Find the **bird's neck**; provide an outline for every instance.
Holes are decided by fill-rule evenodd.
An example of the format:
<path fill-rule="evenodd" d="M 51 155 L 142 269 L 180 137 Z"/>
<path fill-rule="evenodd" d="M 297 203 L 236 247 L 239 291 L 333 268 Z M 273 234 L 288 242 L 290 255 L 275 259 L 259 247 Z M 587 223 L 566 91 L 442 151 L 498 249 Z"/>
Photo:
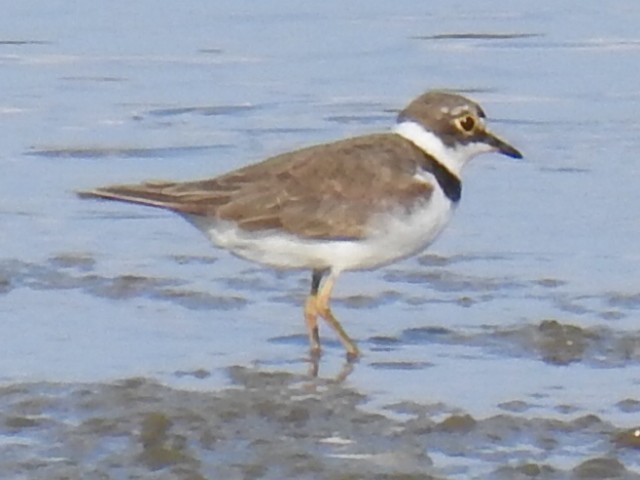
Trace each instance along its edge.
<path fill-rule="evenodd" d="M 455 176 L 460 178 L 461 171 L 464 166 L 476 153 L 469 146 L 461 145 L 451 147 L 447 145 L 435 134 L 425 128 L 417 122 L 409 120 L 405 120 L 398 123 L 393 127 L 392 131 L 409 141 L 435 160 Z"/>

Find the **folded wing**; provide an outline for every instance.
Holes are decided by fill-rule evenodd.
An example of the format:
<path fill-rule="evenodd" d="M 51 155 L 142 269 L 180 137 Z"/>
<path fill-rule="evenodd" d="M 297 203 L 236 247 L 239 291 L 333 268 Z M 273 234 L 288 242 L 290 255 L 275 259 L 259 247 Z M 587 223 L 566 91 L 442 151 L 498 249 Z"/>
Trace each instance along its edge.
<path fill-rule="evenodd" d="M 415 175 L 425 155 L 409 142 L 394 134 L 380 134 L 354 138 L 286 153 L 209 180 L 185 182 L 148 182 L 132 185 L 116 185 L 78 193 L 83 197 L 93 197 L 142 204 L 171 210 L 181 214 L 207 216 L 235 222 L 242 228 L 248 230 L 278 229 L 307 238 L 361 238 L 366 235 L 371 214 L 385 213 L 398 208 L 410 210 L 417 202 L 427 200 L 435 187 Z"/>

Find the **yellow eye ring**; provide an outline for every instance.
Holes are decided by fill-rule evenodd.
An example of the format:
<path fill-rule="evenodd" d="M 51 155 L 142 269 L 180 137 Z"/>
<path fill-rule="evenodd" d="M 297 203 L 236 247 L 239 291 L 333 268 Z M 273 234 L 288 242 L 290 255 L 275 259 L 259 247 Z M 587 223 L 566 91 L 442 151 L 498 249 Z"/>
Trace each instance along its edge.
<path fill-rule="evenodd" d="M 456 119 L 456 124 L 459 129 L 465 133 L 469 133 L 473 132 L 477 125 L 476 120 L 470 115 L 466 115 Z"/>

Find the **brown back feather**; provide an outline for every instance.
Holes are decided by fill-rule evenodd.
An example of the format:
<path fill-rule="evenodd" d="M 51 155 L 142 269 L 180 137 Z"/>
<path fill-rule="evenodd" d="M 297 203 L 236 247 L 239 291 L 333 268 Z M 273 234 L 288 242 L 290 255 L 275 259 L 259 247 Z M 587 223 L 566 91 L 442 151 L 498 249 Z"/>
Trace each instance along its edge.
<path fill-rule="evenodd" d="M 358 137 L 283 154 L 212 179 L 187 182 L 150 182 L 134 185 L 120 185 L 84 192 L 80 195 L 132 202 L 168 209 L 184 214 L 210 216 L 235 222 L 245 230 L 279 229 L 308 238 L 360 238 L 365 236 L 370 214 L 388 212 L 398 208 L 410 209 L 418 200 L 428 198 L 434 187 L 413 177 L 425 155 L 411 143 L 392 133 Z"/>

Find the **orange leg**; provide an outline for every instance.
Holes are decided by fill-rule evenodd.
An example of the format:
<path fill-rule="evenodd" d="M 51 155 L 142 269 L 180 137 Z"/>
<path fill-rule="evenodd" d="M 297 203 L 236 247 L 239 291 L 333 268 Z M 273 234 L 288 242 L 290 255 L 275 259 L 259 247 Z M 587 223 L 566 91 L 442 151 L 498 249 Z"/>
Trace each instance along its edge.
<path fill-rule="evenodd" d="M 318 310 L 317 299 L 319 286 L 322 278 L 325 272 L 320 270 L 313 270 L 311 290 L 305 301 L 304 312 L 305 321 L 309 338 L 310 348 L 312 356 L 316 356 L 319 355 L 321 349 L 319 337 L 319 332 L 317 322 Z"/>
<path fill-rule="evenodd" d="M 319 289 L 315 297 L 315 310 L 336 333 L 347 351 L 347 358 L 354 359 L 358 357 L 360 353 L 356 345 L 353 341 L 347 334 L 332 312 L 329 304 L 332 291 L 337 276 L 331 273 Z M 315 332 L 317 336 L 317 324 Z M 314 270 L 314 281 L 316 273 Z"/>

